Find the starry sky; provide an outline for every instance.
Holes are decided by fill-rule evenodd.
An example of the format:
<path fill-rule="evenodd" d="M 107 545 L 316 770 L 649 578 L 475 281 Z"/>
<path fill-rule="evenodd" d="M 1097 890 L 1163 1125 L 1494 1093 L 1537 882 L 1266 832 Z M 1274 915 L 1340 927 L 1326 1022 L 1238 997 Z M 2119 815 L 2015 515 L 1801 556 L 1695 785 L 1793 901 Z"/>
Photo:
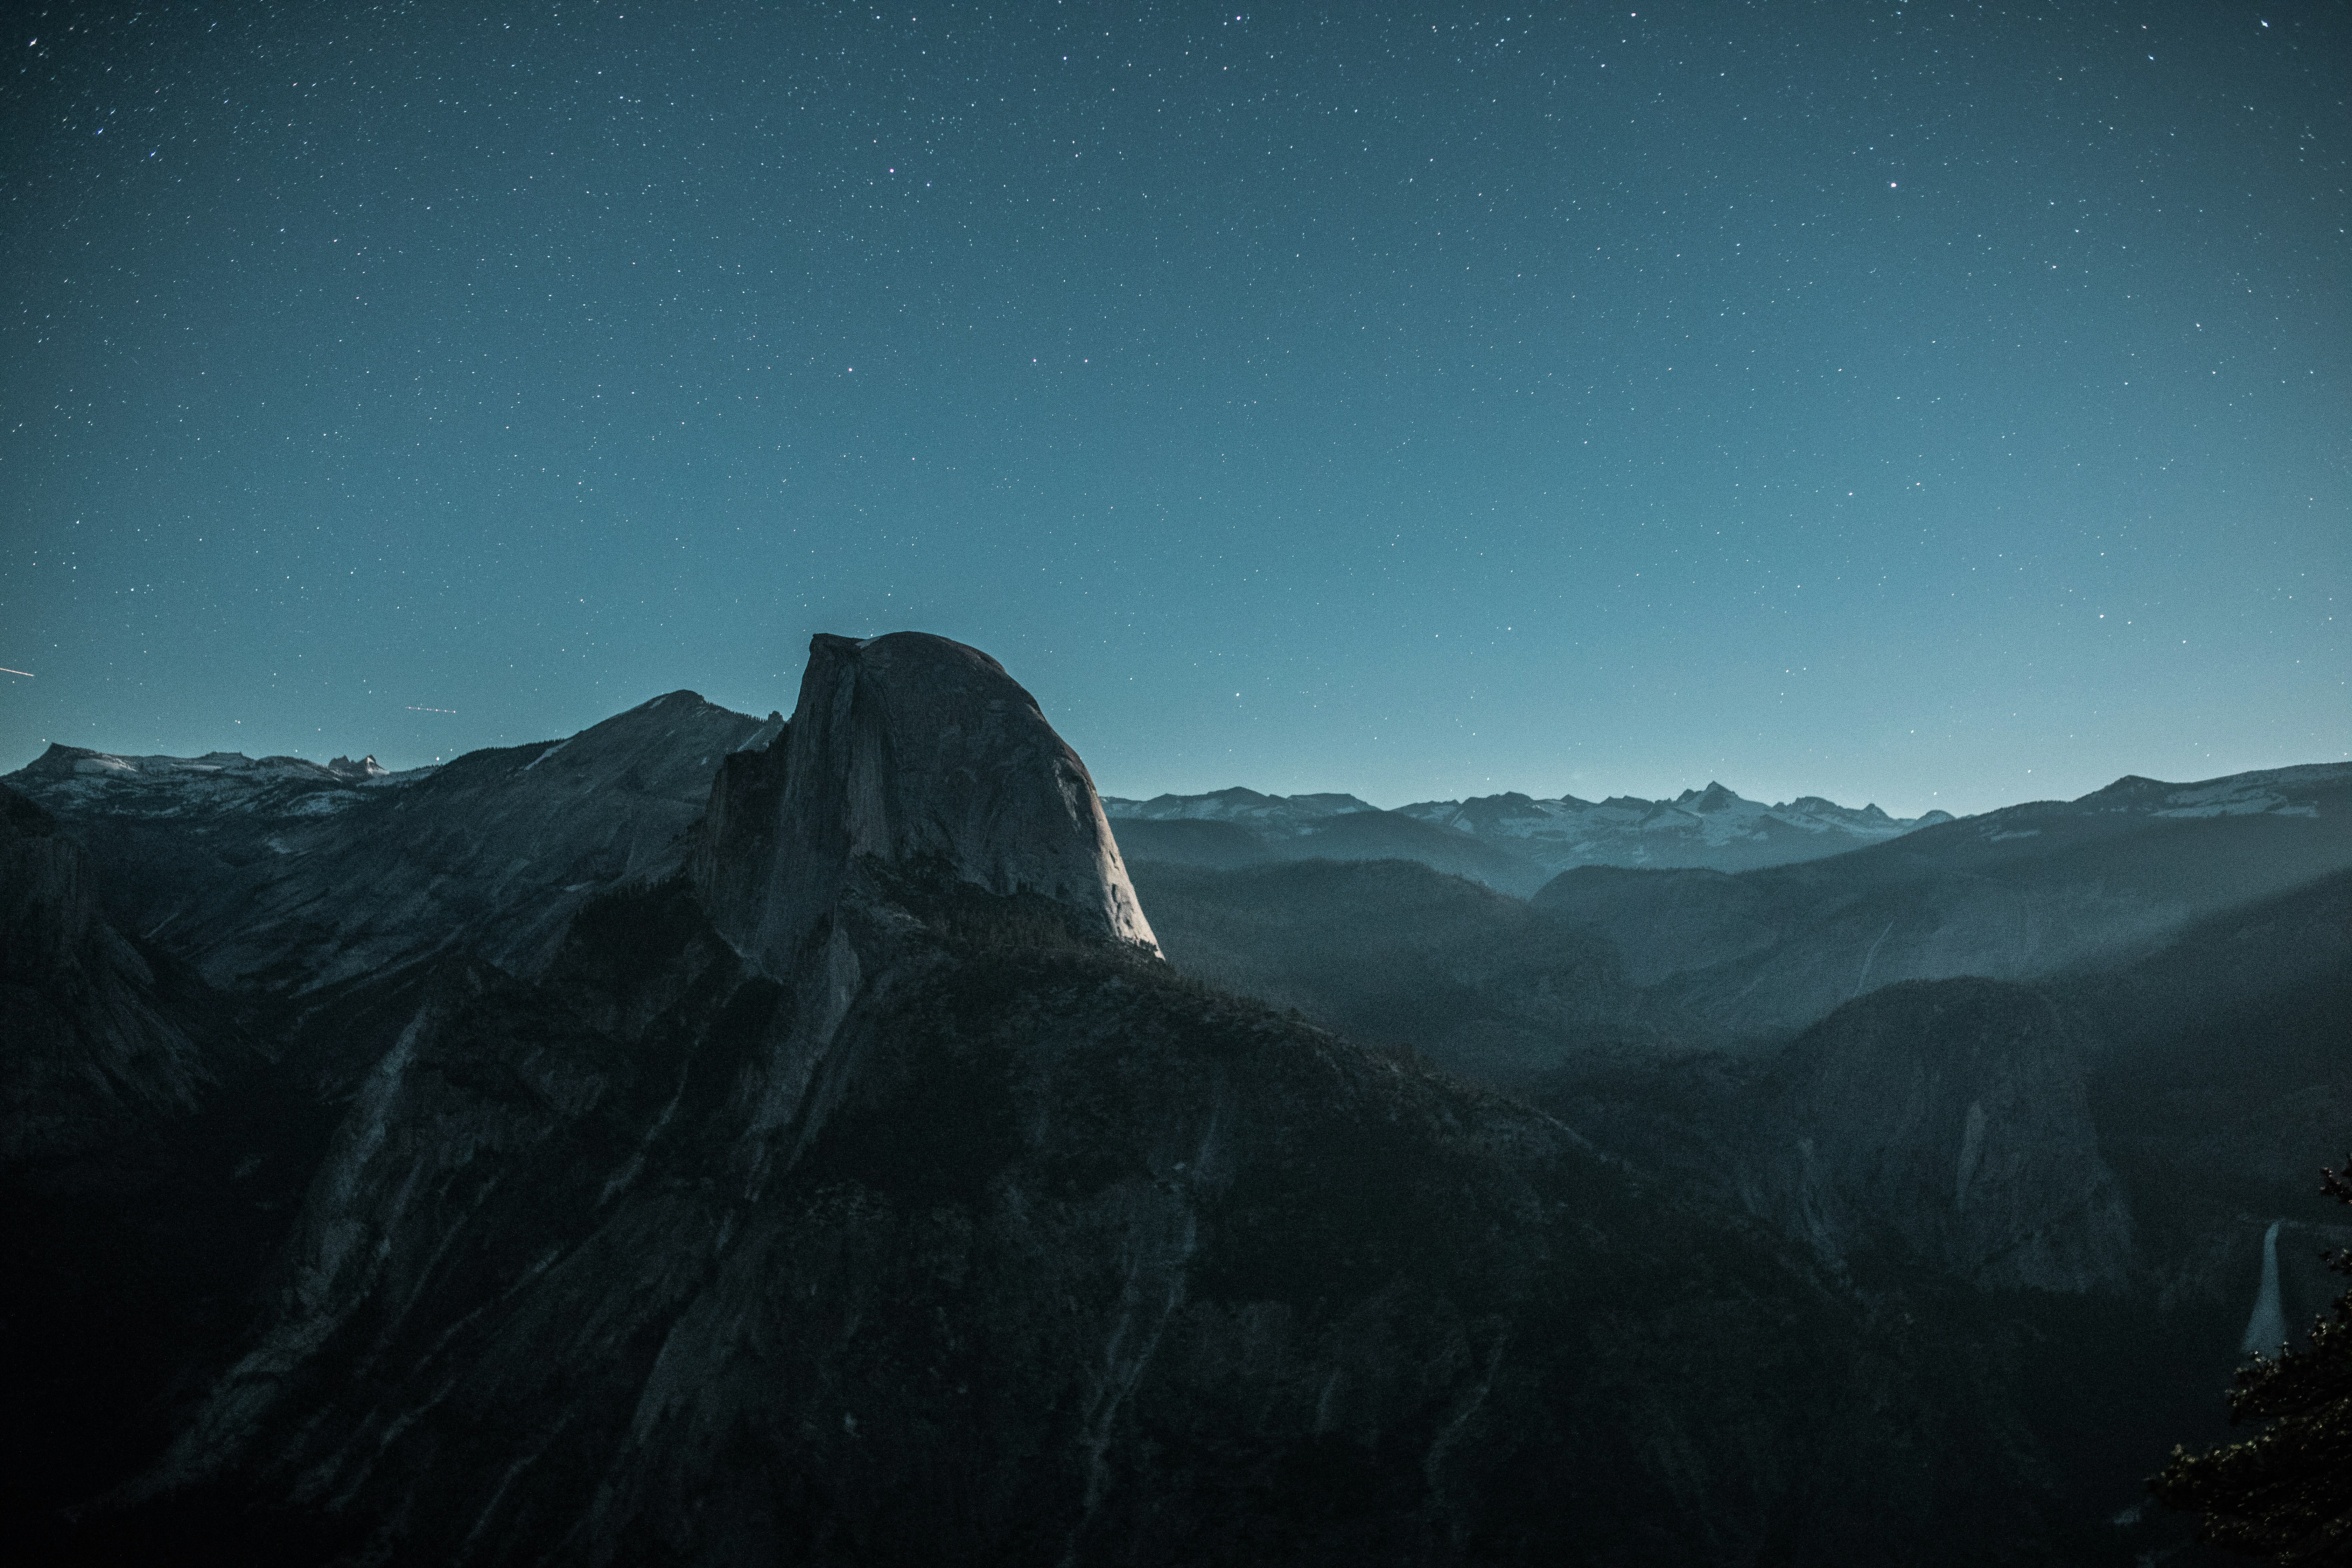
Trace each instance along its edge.
<path fill-rule="evenodd" d="M 746 711 L 792 708 L 809 634 L 929 629 L 987 648 L 1033 690 L 1108 793 L 1349 790 L 1381 805 L 1493 792 L 1662 795 L 1715 779 L 1765 800 L 1812 793 L 1907 814 L 2082 794 L 2127 772 L 2176 779 L 2351 756 L 2352 8 L 2336 3 L 1987 4 L 1778 0 L 1640 5 L 1010 5 L 165 3 L 16 5 L 0 94 L 0 768 L 58 741 L 123 752 L 373 753 L 392 767 L 561 734 L 681 686 Z"/>

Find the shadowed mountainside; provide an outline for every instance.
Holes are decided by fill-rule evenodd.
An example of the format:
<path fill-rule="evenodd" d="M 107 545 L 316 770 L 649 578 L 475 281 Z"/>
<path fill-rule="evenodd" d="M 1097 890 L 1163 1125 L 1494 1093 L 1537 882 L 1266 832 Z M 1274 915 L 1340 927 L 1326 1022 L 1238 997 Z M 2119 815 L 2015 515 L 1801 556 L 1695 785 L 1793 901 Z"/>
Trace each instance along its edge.
<path fill-rule="evenodd" d="M 286 1496 L 352 1524 L 403 1519 L 394 1561 L 470 1561 L 560 1541 L 559 1560 L 708 1563 L 783 1550 L 821 1561 L 1064 1557 L 1107 1562 L 1549 1560 L 1562 1548 L 1622 1561 L 1885 1561 L 1927 1515 L 2030 1538 L 2032 1503 L 1974 1408 L 1757 1234 L 1665 1199 L 1543 1118 L 1182 984 L 1143 959 L 1034 936 L 1049 912 L 963 897 L 930 904 L 877 977 L 929 970 L 845 1013 L 831 1040 L 844 1068 L 782 1125 L 762 1128 L 784 990 L 737 973 L 681 884 L 600 903 L 541 983 L 453 982 L 368 1087 L 305 1208 L 276 1326 L 214 1392 L 165 1475 Z M 650 988 L 677 1000 L 640 1024 Z"/>
<path fill-rule="evenodd" d="M 2085 964 L 2123 963 L 2162 943 L 2200 919 L 2352 865 L 2352 765 L 2330 763 L 2181 786 L 2130 778 L 2072 803 L 2034 803 L 1920 830 L 1890 843 L 1822 860 L 1732 875 L 1701 870 L 1658 872 L 1589 868 L 1565 872 L 1535 895 L 1534 904 L 1564 921 L 1591 927 L 1615 945 L 1630 982 L 1721 1035 L 1778 1041 L 1869 990 L 1907 980 L 1966 976 L 2027 982 Z"/>
<path fill-rule="evenodd" d="M 1973 1364 L 2061 1463 L 2072 1508 L 2095 1520 L 2132 1512 L 2145 1477 L 2176 1440 L 2221 1437 L 2219 1400 L 2258 1292 L 2264 1234 L 2280 1222 L 2283 1310 L 2292 1325 L 2334 1294 L 2315 1251 L 2352 1240 L 2312 1182 L 2352 1110 L 2352 871 L 2238 902 L 2235 894 L 2292 876 L 2319 836 L 2310 816 L 2254 811 L 2273 820 L 2216 831 L 2213 816 L 2160 816 L 2093 843 L 2109 868 L 2137 852 L 2158 861 L 2131 872 L 2177 910 L 2210 909 L 2152 944 L 2142 939 L 2147 900 L 2133 903 L 2127 931 L 2076 931 L 2075 962 L 2021 984 L 1966 975 L 1870 988 L 1780 1043 L 1683 1009 L 1673 980 L 1637 991 L 1607 934 L 1414 865 L 1298 863 L 1223 871 L 1139 862 L 1135 873 L 1173 963 L 1363 1037 L 1409 1045 L 1449 1070 L 1513 1088 L 1668 1187 L 1756 1217 L 1863 1296 L 1938 1325 L 1956 1363 Z M 2076 1542 L 2087 1560 L 2179 1545 L 2146 1514 Z M 2029 837 L 2000 874 L 2025 886 L 2092 875 L 2102 860 L 2034 864 Z M 2261 806 L 2260 792 L 2222 794 Z"/>
<path fill-rule="evenodd" d="M 2172 1445 L 2224 1438 L 2220 1398 L 2260 1292 L 2264 1234 L 2278 1223 L 2284 1319 L 2298 1326 L 2336 1292 L 2316 1253 L 2352 1243 L 2338 1210 L 2316 1194 L 2315 1173 L 2352 1111 L 2352 872 L 2201 918 L 2156 950 L 2119 965 L 2086 964 L 2029 986 L 1969 978 L 1896 984 L 1844 1005 L 1777 1052 L 1573 1062 L 1533 1090 L 1534 1100 L 1593 1139 L 1685 1186 L 1755 1214 L 1874 1295 L 1945 1317 L 1954 1346 L 1971 1345 L 2016 1381 L 2013 1405 L 2065 1464 L 2084 1509 L 2125 1510 Z"/>
<path fill-rule="evenodd" d="M 1364 1043 L 1412 1047 L 1441 1069 L 1503 1088 L 1517 1088 L 1578 1057 L 1631 1051 L 1647 1055 L 1679 1048 L 1677 1037 L 1648 1015 L 1608 942 L 1504 895 L 1412 861 L 1301 861 L 1229 871 L 1139 860 L 1132 868 L 1171 963 L 1222 987 L 1293 1009 Z"/>
<path fill-rule="evenodd" d="M 57 747 L 5 781 L 64 814 L 105 874 L 110 914 L 125 928 L 162 941 L 216 984 L 323 987 L 457 947 L 524 969 L 542 960 L 583 898 L 625 879 L 656 877 L 675 868 L 725 754 L 781 727 L 713 706 L 690 692 L 672 692 L 562 741 L 470 752 L 432 771 L 352 781 L 256 766 L 206 773 L 177 759 L 117 759 Z"/>

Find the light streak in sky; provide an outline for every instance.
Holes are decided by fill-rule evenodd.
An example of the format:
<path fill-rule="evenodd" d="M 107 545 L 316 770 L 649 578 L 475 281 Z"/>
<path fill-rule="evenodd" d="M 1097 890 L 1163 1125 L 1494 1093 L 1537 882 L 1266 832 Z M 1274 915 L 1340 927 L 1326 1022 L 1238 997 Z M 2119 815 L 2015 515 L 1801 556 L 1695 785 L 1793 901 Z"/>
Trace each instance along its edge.
<path fill-rule="evenodd" d="M 28 679 L 36 678 L 29 672 L 9 668 L 5 667 L 0 667 L 0 673 L 5 673 L 23 676 Z"/>
<path fill-rule="evenodd" d="M 455 714 L 457 710 L 436 708 L 407 705 L 407 710 Z"/>

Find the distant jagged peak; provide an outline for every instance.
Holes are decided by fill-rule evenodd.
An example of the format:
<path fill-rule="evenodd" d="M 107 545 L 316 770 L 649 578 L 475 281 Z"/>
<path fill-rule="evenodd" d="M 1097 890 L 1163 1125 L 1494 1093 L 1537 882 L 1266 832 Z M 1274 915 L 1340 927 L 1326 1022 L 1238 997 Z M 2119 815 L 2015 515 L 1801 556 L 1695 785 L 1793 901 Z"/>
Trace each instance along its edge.
<path fill-rule="evenodd" d="M 680 689 L 654 697 L 614 717 L 646 713 L 659 710 L 682 707 L 690 708 L 715 707 L 698 693 L 689 689 Z"/>
<path fill-rule="evenodd" d="M 537 775 L 533 783 L 544 787 L 563 777 L 576 786 L 604 785 L 669 795 L 699 803 L 721 758 L 744 744 L 763 728 L 760 719 L 710 702 L 693 690 L 678 689 L 650 699 L 556 742 L 545 743 L 519 770 Z"/>
<path fill-rule="evenodd" d="M 1696 792 L 1695 798 L 1693 792 L 1685 791 L 1683 799 L 1693 801 L 1692 809 L 1704 816 L 1721 812 L 1747 803 L 1738 795 L 1717 782 L 1711 781 L 1703 792 Z"/>
<path fill-rule="evenodd" d="M 140 817 L 173 816 L 191 812 L 228 811 L 304 816 L 331 814 L 359 800 L 352 786 L 400 780 L 369 760 L 355 765 L 340 757 L 332 765 L 283 754 L 254 758 L 236 752 L 215 752 L 194 757 L 110 753 L 58 743 L 7 779 L 14 786 L 59 810 L 90 809 L 107 815 Z"/>
<path fill-rule="evenodd" d="M 1830 823 L 1863 833 L 1883 833 L 1903 828 L 1933 825 L 1927 817 L 1910 819 L 1896 818 L 1873 804 L 1858 808 L 1849 807 L 1818 795 L 1807 795 L 1770 806 L 1771 813 L 1790 821 Z"/>
<path fill-rule="evenodd" d="M 1322 815 L 1336 816 L 1376 812 L 1379 808 L 1349 794 L 1327 792 L 1294 795 L 1286 798 L 1288 804 L 1297 808 L 1316 810 Z"/>
<path fill-rule="evenodd" d="M 1657 800 L 1619 794 L 1596 802 L 1566 793 L 1549 799 L 1513 790 L 1465 798 L 1415 801 L 1383 813 L 1351 795 L 1267 795 L 1239 787 L 1200 795 L 1162 795 L 1148 801 L 1106 800 L 1106 810 L 1117 821 L 1214 820 L 1242 829 L 1278 858 L 1311 852 L 1327 841 L 1336 823 L 1315 814 L 1320 802 L 1381 816 L 1408 818 L 1489 847 L 1549 875 L 1579 865 L 1703 867 L 1729 870 L 1807 859 L 1863 847 L 1950 820 L 1948 814 L 1929 814 L 1915 820 L 1895 818 L 1874 805 L 1853 809 L 1815 795 L 1769 805 L 1714 781 Z M 1150 858 L 1229 858 L 1239 851 L 1231 841 L 1183 841 L 1154 836 Z M 1417 853 L 1400 839 L 1392 852 L 1410 857 Z"/>
<path fill-rule="evenodd" d="M 779 745 L 723 772 L 710 811 L 712 841 L 698 858 L 698 871 L 722 931 L 771 972 L 789 973 L 807 958 L 804 946 L 876 873 L 962 885 L 999 898 L 1042 898 L 1059 905 L 1086 933 L 1159 952 L 1086 765 L 1052 728 L 1034 698 L 986 653 L 940 637 L 904 631 L 864 640 L 822 633 L 814 638 L 798 702 Z"/>
<path fill-rule="evenodd" d="M 325 764 L 290 754 L 269 754 L 257 759 L 241 752 L 216 751 L 192 757 L 154 754 L 113 753 L 53 742 L 46 752 L 20 772 L 26 779 L 58 778 L 72 775 L 89 779 L 154 783 L 195 782 L 229 775 L 261 782 L 278 778 L 320 782 L 360 782 L 391 776 L 371 754 L 355 763 L 341 755 Z"/>
<path fill-rule="evenodd" d="M 722 717 L 737 725 L 756 728 L 760 721 L 751 716 L 713 703 L 693 690 L 683 689 L 665 693 L 614 714 L 572 735 L 569 742 L 578 742 L 601 734 L 654 735 L 672 732 L 676 726 Z"/>
<path fill-rule="evenodd" d="M 1609 813 L 1619 825 L 1690 824 L 1696 819 L 1736 818 L 1746 824 L 1772 813 L 1792 819 L 1814 818 L 1858 829 L 1901 825 L 1876 808 L 1850 809 L 1816 795 L 1769 806 L 1743 796 L 1717 780 L 1701 788 L 1685 788 L 1675 796 L 1654 799 L 1620 795 L 1594 802 L 1568 794 L 1547 799 L 1514 790 L 1465 798 L 1416 801 L 1395 809 L 1402 815 L 1475 835 L 1496 831 L 1512 838 L 1572 830 L 1576 820 L 1594 812 Z M 1197 795 L 1163 795 L 1146 801 L 1105 798 L 1106 811 L 1114 819 L 1204 818 L 1259 826 L 1379 809 L 1349 794 L 1271 795 L 1239 787 Z M 1593 826 L 1605 832 L 1610 816 Z"/>

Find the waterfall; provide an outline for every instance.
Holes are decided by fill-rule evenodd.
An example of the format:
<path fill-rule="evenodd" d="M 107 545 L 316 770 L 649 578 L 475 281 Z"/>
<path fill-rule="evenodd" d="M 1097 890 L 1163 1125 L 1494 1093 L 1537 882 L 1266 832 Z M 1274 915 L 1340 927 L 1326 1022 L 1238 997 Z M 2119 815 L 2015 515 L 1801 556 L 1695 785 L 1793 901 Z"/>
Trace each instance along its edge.
<path fill-rule="evenodd" d="M 1986 1117 L 1980 1101 L 1970 1101 L 1966 1113 L 1963 1142 L 1956 1171 L 1955 1204 L 1956 1209 L 1965 1210 L 1969 1189 L 1980 1160 L 1986 1130 Z"/>
<path fill-rule="evenodd" d="M 2282 1222 L 2273 1220 L 2268 1227 L 2263 1239 L 2262 1276 L 2256 1301 L 2242 1342 L 2241 1354 L 2276 1355 L 2287 1338 L 2281 1303 L 2276 1247 Z"/>

